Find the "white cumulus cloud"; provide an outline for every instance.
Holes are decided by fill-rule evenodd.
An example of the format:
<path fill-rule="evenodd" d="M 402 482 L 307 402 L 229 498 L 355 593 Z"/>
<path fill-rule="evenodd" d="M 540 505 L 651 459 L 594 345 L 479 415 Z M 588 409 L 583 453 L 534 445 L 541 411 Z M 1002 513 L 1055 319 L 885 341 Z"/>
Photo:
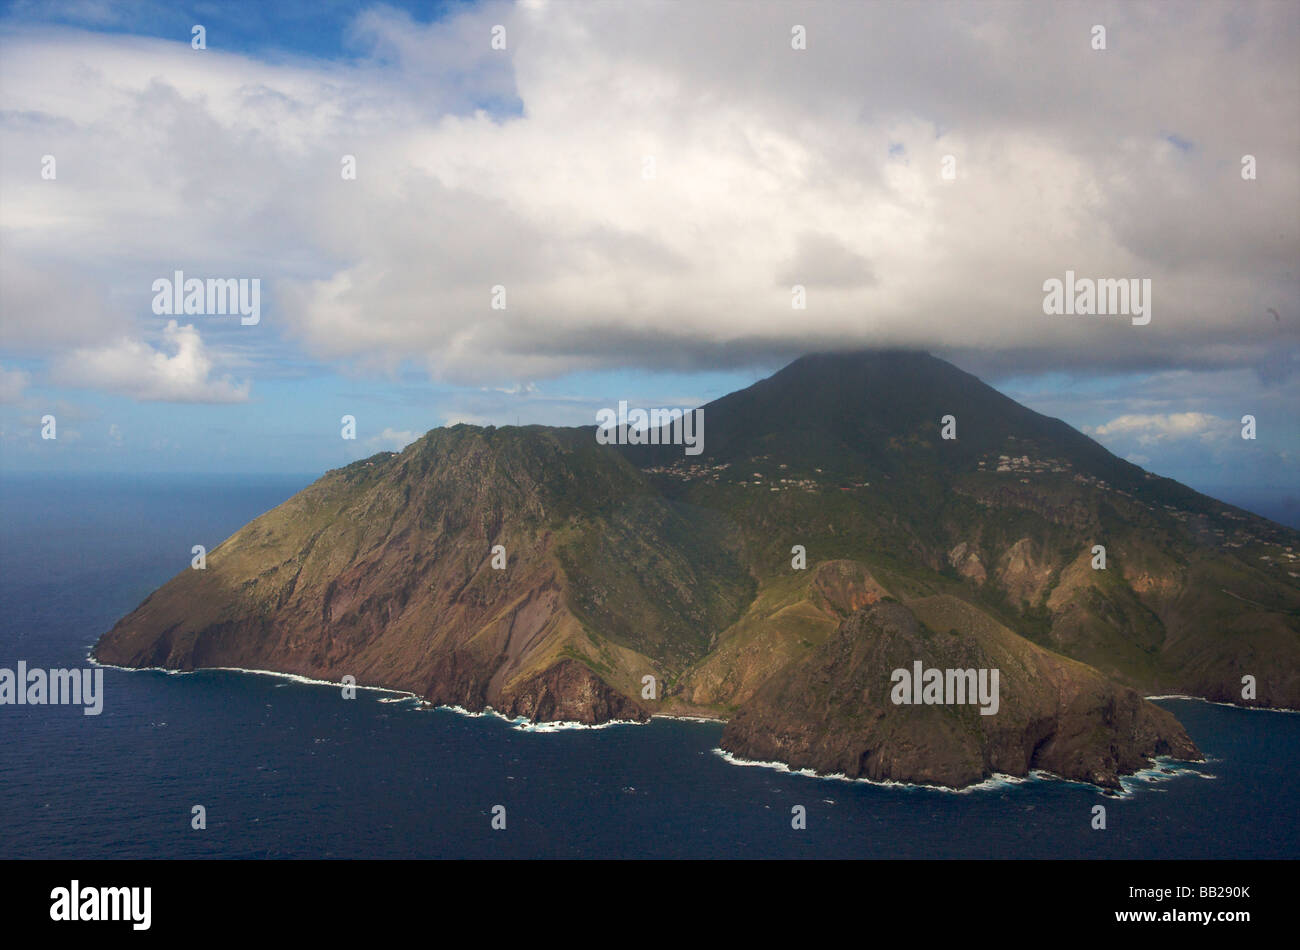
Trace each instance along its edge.
<path fill-rule="evenodd" d="M 1019 364 L 1092 368 L 1257 367 L 1300 342 L 1294 210 L 1300 200 L 1300 77 L 1293 65 L 1300 24 L 1294 4 L 1119 4 L 671 3 L 475 5 L 428 24 L 380 4 L 358 15 L 351 34 L 358 54 L 341 62 L 255 57 L 161 40 L 67 30 L 15 30 L 0 39 L 0 190 L 6 196 L 0 243 L 14 278 L 0 283 L 6 342 L 27 352 L 96 345 L 157 331 L 146 309 L 150 280 L 181 268 L 188 274 L 261 277 L 270 297 L 262 324 L 242 330 L 256 358 L 273 338 L 305 355 L 384 373 L 411 362 L 442 379 L 484 385 L 631 365 L 663 370 L 738 367 L 818 349 L 883 344 L 1010 354 Z M 1070 269 L 1080 276 L 1152 279 L 1152 324 L 1042 314 L 1042 283 Z M 46 152 L 59 158 L 58 181 L 43 181 L 33 170 Z M 1107 22 L 1112 49 L 1090 47 L 1092 23 Z M 1259 178 L 1243 181 L 1238 166 L 1247 149 L 1259 160 Z M 808 50 L 790 49 L 791 23 L 808 27 Z M 790 284 L 806 285 L 808 309 L 792 313 Z M 488 48 L 495 23 L 507 26 L 508 49 Z M 342 156 L 356 157 L 356 180 L 340 177 Z M 507 289 L 508 307 L 491 308 L 493 286 Z M 940 177 L 946 155 L 955 160 L 955 179 Z"/>
<path fill-rule="evenodd" d="M 1229 434 L 1232 425 L 1228 420 L 1201 412 L 1183 412 L 1162 414 L 1125 414 L 1099 426 L 1084 428 L 1089 434 L 1100 437 L 1115 436 L 1132 437 L 1141 445 L 1149 445 L 1167 440 L 1197 438 L 1208 441 Z"/>
<path fill-rule="evenodd" d="M 236 383 L 228 376 L 213 378 L 214 361 L 205 346 L 198 331 L 193 325 L 180 326 L 172 319 L 163 329 L 163 348 L 159 349 L 139 340 L 125 339 L 105 346 L 78 349 L 54 362 L 53 378 L 62 385 L 101 389 L 130 396 L 139 401 L 214 403 L 244 402 L 249 398 L 250 382 Z"/>
<path fill-rule="evenodd" d="M 424 434 L 408 430 L 395 430 L 387 426 L 380 434 L 367 440 L 367 444 L 373 447 L 399 452 L 408 445 L 420 438 Z"/>

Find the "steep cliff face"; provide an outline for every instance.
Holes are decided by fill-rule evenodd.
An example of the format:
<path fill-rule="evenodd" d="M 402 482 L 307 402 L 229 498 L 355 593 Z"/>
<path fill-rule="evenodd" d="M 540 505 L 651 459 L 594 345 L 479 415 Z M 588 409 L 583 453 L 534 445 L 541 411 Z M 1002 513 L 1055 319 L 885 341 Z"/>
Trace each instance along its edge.
<path fill-rule="evenodd" d="M 483 430 L 459 427 L 434 431 L 400 455 L 384 454 L 331 473 L 283 505 L 249 524 L 208 554 L 206 570 L 185 570 L 104 635 L 94 652 L 101 663 L 186 669 L 221 666 L 274 670 L 409 690 L 437 702 L 587 722 L 648 717 L 636 698 L 644 675 L 663 679 L 706 651 L 710 628 L 727 623 L 752 584 L 731 552 L 724 523 L 713 527 L 658 496 L 635 469 L 576 430 Z M 692 531 L 696 546 L 676 542 Z"/>
<path fill-rule="evenodd" d="M 584 665 L 571 659 L 564 659 L 512 688 L 502 703 L 501 711 L 510 716 L 520 716 L 536 721 L 577 722 L 590 725 L 613 721 L 646 721 L 649 717 L 645 707 L 612 689 Z"/>
<path fill-rule="evenodd" d="M 1133 691 L 1185 692 L 1252 705 L 1300 707 L 1300 534 L 1146 473 L 1059 422 L 1032 413 L 950 366 L 921 353 L 806 357 L 766 381 L 708 405 L 704 454 L 684 457 L 680 446 L 597 445 L 591 429 L 451 427 L 432 431 L 399 454 L 384 453 L 332 472 L 210 551 L 205 570 L 184 570 L 103 635 L 94 653 L 101 662 L 129 666 L 256 668 L 409 690 L 432 701 L 547 720 L 599 722 L 665 713 L 731 717 L 724 742 L 742 754 L 850 774 L 958 784 L 989 774 L 1040 768 L 1109 785 L 1154 753 L 1195 754 L 1176 723 Z M 878 675 L 918 659 L 930 666 L 1006 667 L 998 715 L 889 704 Z M 955 413 L 957 439 L 941 438 L 939 419 Z M 1244 676 L 1256 683 L 1254 699 L 1241 693 Z"/>
<path fill-rule="evenodd" d="M 750 759 L 782 762 L 828 774 L 960 787 L 998 773 L 1022 776 L 1034 768 L 1108 787 L 1117 787 L 1119 775 L 1144 767 L 1155 754 L 1197 759 L 1199 752 L 1175 719 L 1130 689 L 1115 686 L 1084 665 L 1048 652 L 993 624 L 976 625 L 974 634 L 940 633 L 927 627 L 904 605 L 888 601 L 855 611 L 824 645 L 759 689 L 725 726 L 721 747 Z M 967 700 L 951 704 L 895 703 L 895 670 L 905 671 L 910 682 L 917 662 L 926 670 L 975 670 L 989 688 L 986 695 L 949 692 L 942 698 Z M 990 674 L 997 670 L 996 689 Z"/>

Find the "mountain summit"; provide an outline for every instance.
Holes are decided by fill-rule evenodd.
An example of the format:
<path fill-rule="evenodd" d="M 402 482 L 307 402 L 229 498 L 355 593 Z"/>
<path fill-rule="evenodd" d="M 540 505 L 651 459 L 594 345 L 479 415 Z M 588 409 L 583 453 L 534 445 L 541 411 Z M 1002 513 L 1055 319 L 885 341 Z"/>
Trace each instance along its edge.
<path fill-rule="evenodd" d="M 94 649 L 98 661 L 132 667 L 265 669 L 412 691 L 428 701 L 537 719 L 593 723 L 663 714 L 727 718 L 721 745 L 737 755 L 848 775 L 957 786 L 1038 768 L 1109 787 L 1156 755 L 1199 756 L 1177 720 L 1141 695 L 1176 692 L 1251 705 L 1300 708 L 1300 588 L 1292 571 L 1300 534 L 1124 462 L 1064 423 L 1031 411 L 942 360 L 912 351 L 805 356 L 769 378 L 707 405 L 703 452 L 687 456 L 680 445 L 600 445 L 591 428 L 457 426 L 433 430 L 399 454 L 382 453 L 330 473 L 213 549 L 204 570 L 184 570 L 106 633 Z M 952 687 L 979 672 L 999 674 L 996 712 L 952 698 Z M 916 671 L 916 700 L 899 701 L 899 671 Z"/>

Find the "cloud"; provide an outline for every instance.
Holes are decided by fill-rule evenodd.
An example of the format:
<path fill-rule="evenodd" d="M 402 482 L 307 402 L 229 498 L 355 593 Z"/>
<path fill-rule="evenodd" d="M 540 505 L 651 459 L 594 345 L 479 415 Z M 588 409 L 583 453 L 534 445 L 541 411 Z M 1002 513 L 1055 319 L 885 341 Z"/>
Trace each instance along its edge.
<path fill-rule="evenodd" d="M 101 389 L 130 396 L 140 402 L 234 403 L 247 401 L 251 383 L 234 383 L 228 375 L 220 379 L 210 378 L 214 363 L 194 325 L 178 326 L 177 321 L 171 319 L 163 329 L 164 348 L 176 351 L 170 356 L 144 342 L 128 339 L 103 347 L 79 349 L 54 363 L 53 375 L 56 382 L 69 386 Z"/>
<path fill-rule="evenodd" d="M 0 404 L 11 404 L 18 403 L 30 381 L 29 374 L 21 370 L 9 370 L 0 365 Z"/>
<path fill-rule="evenodd" d="M 1232 422 L 1200 411 L 1163 414 L 1125 414 L 1099 426 L 1085 426 L 1085 431 L 1097 437 L 1118 436 L 1135 438 L 1139 445 L 1149 445 L 1168 440 L 1198 438 L 1206 441 L 1226 436 L 1232 432 Z"/>
<path fill-rule="evenodd" d="M 399 431 L 386 427 L 380 434 L 367 440 L 368 445 L 378 448 L 387 448 L 398 453 L 408 445 L 420 438 L 424 434 L 408 430 Z"/>
<path fill-rule="evenodd" d="M 868 260 L 850 249 L 832 235 L 807 233 L 798 238 L 793 260 L 777 282 L 787 287 L 796 284 L 830 288 L 850 288 L 863 287 L 874 283 L 876 279 Z"/>
<path fill-rule="evenodd" d="M 1293 63 L 1300 21 L 1295 5 L 1033 5 L 632 3 L 469 6 L 430 24 L 381 6 L 360 14 L 348 36 L 356 55 L 335 63 L 287 56 L 270 62 L 212 47 L 199 56 L 185 43 L 55 29 L 11 29 L 0 41 L 0 189 L 5 195 L 3 249 L 22 269 L 0 306 L 15 319 L 5 344 L 48 355 L 158 331 L 147 308 L 149 280 L 172 271 L 262 277 L 270 302 L 258 328 L 238 328 L 256 372 L 280 348 L 362 372 L 389 373 L 412 362 L 437 378 L 485 386 L 601 368 L 691 369 L 746 366 L 816 349 L 882 344 L 919 346 L 945 353 L 1002 353 L 1022 366 L 1061 368 L 1261 367 L 1294 373 L 1295 361 L 1269 361 L 1300 343 L 1297 206 L 1300 201 L 1300 84 Z M 1081 275 L 1152 278 L 1153 322 L 1043 316 L 1041 284 L 1069 269 Z M 1091 50 L 1092 23 L 1107 22 L 1111 49 Z M 46 152 L 59 157 L 57 182 L 34 173 Z M 808 309 L 792 313 L 789 283 L 807 286 Z M 1239 161 L 1248 152 L 1259 160 L 1258 180 L 1242 180 Z M 808 50 L 790 49 L 790 24 L 807 26 Z M 489 48 L 493 24 L 507 26 L 508 49 Z M 356 180 L 340 177 L 342 155 L 356 156 Z M 492 286 L 507 288 L 507 309 L 491 309 Z M 955 158 L 955 180 L 939 175 L 946 155 Z M 47 319 L 44 301 L 75 322 Z"/>

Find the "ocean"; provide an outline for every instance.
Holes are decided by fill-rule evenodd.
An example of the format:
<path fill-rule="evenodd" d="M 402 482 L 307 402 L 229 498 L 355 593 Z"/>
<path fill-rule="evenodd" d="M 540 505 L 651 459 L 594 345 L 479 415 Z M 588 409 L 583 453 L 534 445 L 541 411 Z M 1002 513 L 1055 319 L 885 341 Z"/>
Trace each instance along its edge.
<path fill-rule="evenodd" d="M 1300 795 L 1292 774 L 1300 753 L 1300 715 L 1233 708 L 1184 699 L 1162 699 L 1208 756 L 1203 764 L 1168 763 L 1128 782 L 1122 798 L 1051 777 L 992 781 L 962 792 L 819 778 L 729 761 L 718 753 L 719 723 L 657 719 L 648 724 L 553 730 L 428 707 L 395 694 L 365 690 L 342 702 L 338 687 L 255 673 L 216 671 L 176 674 L 105 669 L 103 714 L 88 717 L 76 706 L 0 706 L 0 858 L 1300 858 Z M 0 477 L 0 668 L 86 668 L 88 649 L 115 621 L 188 563 L 194 543 L 212 549 L 233 531 L 310 482 L 310 476 L 8 476 Z M 793 807 L 806 809 L 807 828 L 792 829 Z M 1092 828 L 1097 804 L 1106 808 L 1106 829 Z M 206 828 L 191 827 L 195 805 L 205 809 Z M 505 828 L 492 827 L 503 805 Z"/>

